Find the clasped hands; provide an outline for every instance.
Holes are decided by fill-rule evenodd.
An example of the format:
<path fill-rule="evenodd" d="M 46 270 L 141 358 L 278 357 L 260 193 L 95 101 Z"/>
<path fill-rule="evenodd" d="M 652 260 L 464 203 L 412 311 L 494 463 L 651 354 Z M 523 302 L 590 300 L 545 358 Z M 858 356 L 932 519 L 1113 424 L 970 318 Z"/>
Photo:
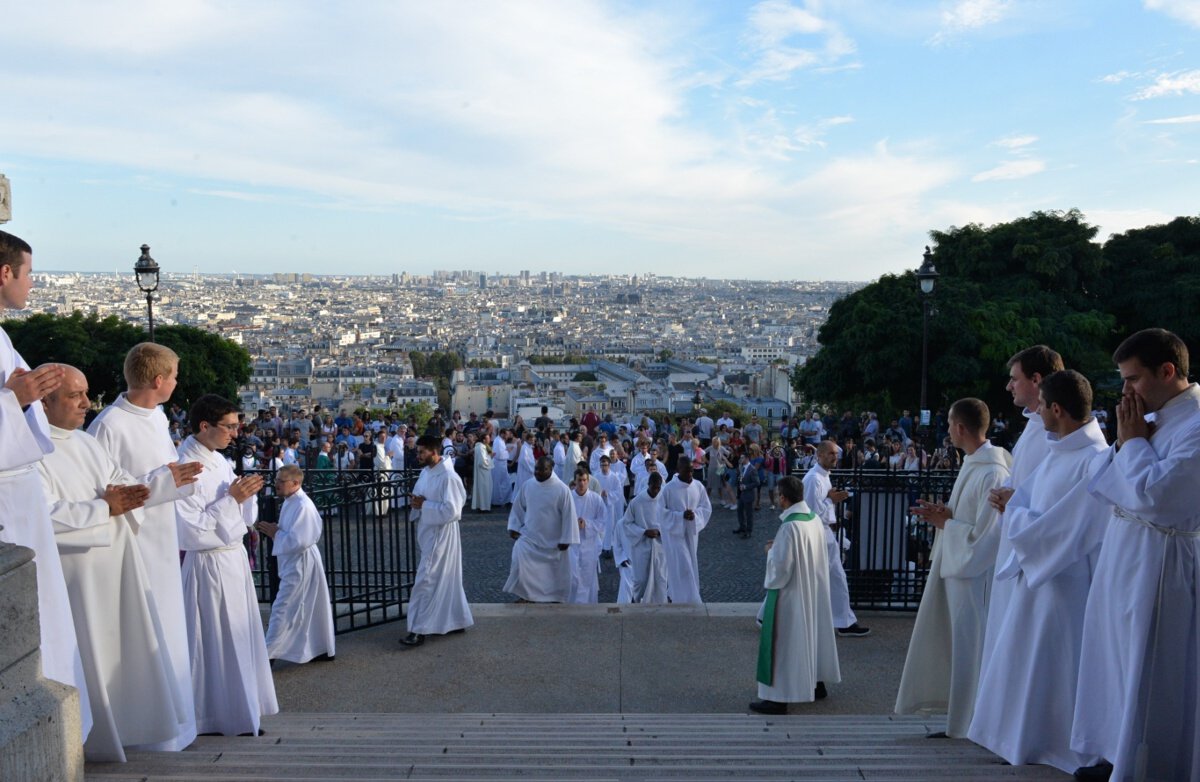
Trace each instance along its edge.
<path fill-rule="evenodd" d="M 933 503 L 919 498 L 917 506 L 910 507 L 910 512 L 940 530 L 944 528 L 947 522 L 952 516 L 951 511 L 944 503 Z"/>

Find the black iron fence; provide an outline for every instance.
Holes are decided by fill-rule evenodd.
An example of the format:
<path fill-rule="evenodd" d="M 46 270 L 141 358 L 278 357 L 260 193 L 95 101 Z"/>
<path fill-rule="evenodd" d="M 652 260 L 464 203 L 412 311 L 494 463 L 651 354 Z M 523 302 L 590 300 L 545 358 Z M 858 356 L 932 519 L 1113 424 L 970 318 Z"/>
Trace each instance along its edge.
<path fill-rule="evenodd" d="M 323 532 L 319 545 L 325 568 L 338 634 L 402 618 L 410 594 L 418 562 L 415 533 L 409 521 L 408 495 L 417 475 L 416 471 L 313 470 L 305 472 L 305 491 L 322 513 Z M 275 557 L 271 556 L 271 541 L 261 534 L 251 548 L 256 589 L 260 602 L 273 602 L 278 588 Z M 268 488 L 259 495 L 259 519 L 277 521 L 281 500 Z M 261 474 L 268 487 L 273 485 L 274 471 L 252 471 Z"/>
<path fill-rule="evenodd" d="M 918 607 L 928 573 L 934 528 L 908 512 L 918 499 L 945 501 L 949 497 L 957 472 L 943 470 L 899 471 L 854 469 L 830 471 L 834 488 L 847 490 L 852 496 L 839 507 L 837 537 L 842 546 L 851 602 L 854 608 L 911 611 Z"/>

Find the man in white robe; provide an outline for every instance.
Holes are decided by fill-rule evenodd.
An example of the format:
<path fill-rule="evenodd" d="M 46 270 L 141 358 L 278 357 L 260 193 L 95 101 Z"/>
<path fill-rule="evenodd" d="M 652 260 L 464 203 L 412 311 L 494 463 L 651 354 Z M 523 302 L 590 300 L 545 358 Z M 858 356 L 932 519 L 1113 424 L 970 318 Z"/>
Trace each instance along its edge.
<path fill-rule="evenodd" d="M 54 450 L 41 400 L 61 385 L 65 375 L 60 365 L 44 365 L 32 371 L 12 344 L 7 334 L 0 328 L 0 540 L 29 548 L 33 551 L 38 589 L 41 669 L 45 677 L 79 689 L 83 739 L 87 737 L 92 722 L 84 675 L 68 596 L 41 480 L 35 466 L 46 455 Z M 32 283 L 32 249 L 24 240 L 0 230 L 0 311 L 24 309 Z"/>
<path fill-rule="evenodd" d="M 589 457 L 589 466 L 593 475 L 599 475 L 601 471 L 600 458 L 606 456 L 612 459 L 613 446 L 607 442 L 607 435 L 601 432 L 597 437 L 595 446 L 593 448 Z"/>
<path fill-rule="evenodd" d="M 662 543 L 662 518 L 664 507 L 661 494 L 663 482 L 661 474 L 655 473 L 649 477 L 647 491 L 631 500 L 620 521 L 615 535 L 614 558 L 620 568 L 626 568 L 629 572 L 621 574 L 623 583 L 628 578 L 627 602 L 653 604 L 666 603 L 668 599 L 667 566 Z"/>
<path fill-rule="evenodd" d="M 417 440 L 417 458 L 422 470 L 412 492 L 412 505 L 417 526 L 417 542 L 420 558 L 407 609 L 408 634 L 400 640 L 403 649 L 410 649 L 422 645 L 428 636 L 458 633 L 473 625 L 473 617 L 469 608 L 462 581 L 462 559 L 459 523 L 466 500 L 465 488 L 450 462 L 440 456 L 436 437 L 423 436 Z"/>
<path fill-rule="evenodd" d="M 490 512 L 494 493 L 492 482 L 494 465 L 492 452 L 484 434 L 474 445 L 472 500 L 472 508 L 479 512 Z"/>
<path fill-rule="evenodd" d="M 534 454 L 534 432 L 526 432 L 518 450 L 518 468 L 516 482 L 513 491 L 513 501 L 515 504 L 515 498 L 525 484 L 534 478 L 536 460 Z"/>
<path fill-rule="evenodd" d="M 936 528 L 930 568 L 910 642 L 895 707 L 897 715 L 926 711 L 947 711 L 947 730 L 931 736 L 964 738 L 973 714 L 986 624 L 989 594 L 998 542 L 997 512 L 988 502 L 989 492 L 1007 480 L 1011 458 L 1007 451 L 989 444 L 986 437 L 991 419 L 986 403 L 969 397 L 955 402 L 949 410 L 950 435 L 955 446 L 967 452 L 947 505 L 920 500 L 912 512 Z"/>
<path fill-rule="evenodd" d="M 553 448 L 552 453 L 556 474 L 564 484 L 570 484 L 574 470 L 574 465 L 568 465 L 567 452 L 568 442 L 566 433 L 561 433 Z"/>
<path fill-rule="evenodd" d="M 829 568 L 829 591 L 834 624 L 839 635 L 851 637 L 863 637 L 870 633 L 869 628 L 858 625 L 856 616 L 851 607 L 847 578 L 842 561 L 842 547 L 833 528 L 838 524 L 836 506 L 850 497 L 847 491 L 833 489 L 829 471 L 836 466 L 841 455 L 841 450 L 833 440 L 824 440 L 819 443 L 816 450 L 816 462 L 803 477 L 804 502 L 818 517 L 825 531 L 826 547 L 826 557 Z"/>
<path fill-rule="evenodd" d="M 258 734 L 261 717 L 279 712 L 257 600 L 243 539 L 258 516 L 255 495 L 262 489 L 263 479 L 257 475 L 237 477 L 220 451 L 227 448 L 238 430 L 237 407 L 217 395 L 205 394 L 193 403 L 189 417 L 193 433 L 179 447 L 180 462 L 200 462 L 204 467 L 192 496 L 175 502 L 180 547 L 186 552 L 182 568 L 183 589 L 198 732 L 229 735 Z"/>
<path fill-rule="evenodd" d="M 568 437 L 568 441 L 566 445 L 565 463 L 565 471 L 568 478 L 573 477 L 574 473 L 580 462 L 584 461 L 583 457 L 581 440 L 582 432 L 576 432 Z"/>
<path fill-rule="evenodd" d="M 284 660 L 302 665 L 314 659 L 331 660 L 335 657 L 335 626 L 323 561 L 317 545 L 321 537 L 323 526 L 319 510 L 303 490 L 304 472 L 293 464 L 278 470 L 275 480 L 275 494 L 283 500 L 277 523 L 258 521 L 254 528 L 272 540 L 271 553 L 276 559 L 280 583 L 271 611 L 265 640 L 270 660 Z"/>
<path fill-rule="evenodd" d="M 1086 599 L 1104 531 L 1107 506 L 1087 492 L 1088 465 L 1096 454 L 1108 449 L 1102 433 L 1090 414 L 1092 394 L 1087 379 L 1073 371 L 1062 371 L 1040 378 L 1040 414 L 1049 445 L 1048 454 L 1014 494 L 1007 497 L 1002 534 L 1010 541 L 1008 558 L 997 561 L 995 585 L 1011 582 L 1008 601 L 1000 606 L 993 600 L 989 608 L 988 627 L 995 644 L 983 660 L 975 712 L 967 737 L 1014 764 L 1045 763 L 1069 773 L 1100 760 L 1070 751 L 1070 738 Z"/>
<path fill-rule="evenodd" d="M 601 545 L 602 551 L 608 551 L 612 549 L 614 544 L 614 533 L 620 519 L 624 512 L 625 502 L 622 478 L 612 469 L 611 458 L 606 454 L 601 456 L 598 462 L 599 469 L 593 474 L 599 484 L 601 495 L 605 502 L 608 511 Z"/>
<path fill-rule="evenodd" d="M 1058 353 L 1043 345 L 1037 345 L 1018 352 L 1008 361 L 1009 379 L 1006 388 L 1028 422 L 1013 449 L 1012 469 L 1006 483 L 992 492 L 988 500 L 1000 514 L 998 519 L 999 533 L 996 563 L 998 567 L 1006 563 L 1013 552 L 1006 532 L 1007 518 L 1004 514 L 1006 502 L 1029 478 L 1049 453 L 1049 441 L 1039 410 L 1039 390 L 1041 381 L 1051 374 L 1063 369 L 1063 361 Z M 989 621 L 985 636 L 982 666 L 986 668 L 1001 631 L 994 625 L 1006 616 L 1008 603 L 1016 586 L 1016 580 L 994 578 L 989 602 Z"/>
<path fill-rule="evenodd" d="M 579 529 L 579 543 L 569 549 L 571 556 L 572 583 L 568 603 L 598 603 L 598 589 L 599 559 L 608 508 L 602 496 L 597 492 L 589 490 L 591 475 L 583 468 L 576 470 L 572 487 L 572 496 Z"/>
<path fill-rule="evenodd" d="M 1200 780 L 1200 700 L 1196 676 L 1200 665 L 1200 457 L 1200 387 L 1188 381 L 1188 351 L 1181 338 L 1161 329 L 1148 329 L 1129 336 L 1113 354 L 1125 386 L 1117 412 L 1117 449 L 1108 449 L 1093 460 L 1089 490 L 1112 508 L 1085 613 L 1078 689 L 1071 747 L 1084 754 L 1101 756 L 1112 764 L 1111 780 L 1134 780 L 1140 759 L 1150 780 Z"/>
<path fill-rule="evenodd" d="M 175 738 L 181 724 L 192 721 L 183 711 L 193 703 L 175 677 L 134 535 L 143 519 L 141 507 L 175 500 L 179 489 L 169 473 L 153 487 L 140 485 L 116 464 L 91 436 L 79 430 L 90 407 L 87 378 L 75 367 L 66 367 L 64 384 L 42 400 L 55 448 L 38 466 L 48 498 L 85 673 L 93 725 L 83 749 L 90 761 L 125 762 L 125 746 L 150 745 Z M 186 491 L 195 480 L 194 473 L 184 485 Z"/>
<path fill-rule="evenodd" d="M 509 515 L 508 530 L 514 541 L 510 571 L 504 590 L 527 602 L 568 602 L 571 589 L 571 573 L 569 547 L 579 543 L 579 530 L 571 490 L 554 473 L 554 461 L 545 456 L 536 461 L 534 480 L 528 481 L 518 492 Z"/>
<path fill-rule="evenodd" d="M 678 458 L 676 475 L 663 487 L 662 537 L 667 566 L 668 593 L 672 603 L 701 603 L 698 555 L 698 537 L 707 525 L 712 513 L 712 507 L 705 487 L 693 477 L 693 466 L 690 458 L 682 456 Z"/>
<path fill-rule="evenodd" d="M 512 479 L 508 471 L 509 461 L 509 453 L 505 435 L 508 430 L 501 430 L 492 440 L 491 444 L 492 450 L 492 505 L 503 506 L 511 502 L 511 489 Z"/>
<path fill-rule="evenodd" d="M 201 469 L 200 463 L 180 464 L 162 405 L 168 402 L 176 388 L 178 376 L 178 356 L 169 348 L 153 343 L 139 343 L 127 352 L 123 368 L 127 390 L 93 420 L 88 429 L 113 460 L 140 483 L 153 486 L 171 476 L 177 480 Z M 197 735 L 179 553 L 180 549 L 174 505 L 165 503 L 143 509 L 144 519 L 135 532 L 135 541 L 141 554 L 173 669 L 185 701 L 184 710 L 188 717 L 176 736 L 167 741 L 138 747 L 145 750 L 179 751 L 190 745 Z"/>
<path fill-rule="evenodd" d="M 774 540 L 769 543 L 764 585 L 768 592 L 763 608 L 757 674 L 759 699 L 748 705 L 752 711 L 767 714 L 786 714 L 789 703 L 803 703 L 826 697 L 826 683 L 840 683 L 840 672 L 829 593 L 829 567 L 825 560 L 827 547 L 822 523 L 803 501 L 804 488 L 800 479 L 787 475 L 777 485 L 785 509 L 780 516 L 782 523 Z"/>

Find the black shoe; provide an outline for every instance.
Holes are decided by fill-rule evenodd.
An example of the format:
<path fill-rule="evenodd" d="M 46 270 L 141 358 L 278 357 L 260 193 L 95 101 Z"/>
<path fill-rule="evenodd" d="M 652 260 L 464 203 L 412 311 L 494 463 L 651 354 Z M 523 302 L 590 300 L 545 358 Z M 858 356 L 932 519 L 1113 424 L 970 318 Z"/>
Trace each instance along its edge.
<path fill-rule="evenodd" d="M 266 735 L 265 731 L 259 728 L 257 734 L 249 732 L 245 733 L 238 734 L 239 737 L 249 737 L 262 736 Z"/>
<path fill-rule="evenodd" d="M 926 734 L 925 738 L 930 739 L 944 739 L 949 738 L 948 734 L 944 731 L 938 731 Z"/>
<path fill-rule="evenodd" d="M 744 535 L 744 531 L 742 528 L 738 528 L 734 530 L 733 529 L 732 534 L 739 535 Z"/>
<path fill-rule="evenodd" d="M 761 714 L 774 715 L 782 715 L 787 714 L 787 704 L 768 700 L 755 700 L 750 703 L 748 707 L 750 710 Z"/>
<path fill-rule="evenodd" d="M 1112 764 L 1105 761 L 1092 766 L 1082 767 L 1076 770 L 1073 775 L 1076 780 L 1094 780 L 1105 782 L 1110 779 L 1113 769 Z"/>
<path fill-rule="evenodd" d="M 317 662 L 331 662 L 335 660 L 335 656 L 330 655 L 326 653 L 313 658 L 312 661 Z"/>
<path fill-rule="evenodd" d="M 460 634 L 465 633 L 465 628 L 460 628 L 458 629 L 449 631 L 444 635 L 449 635 Z"/>
<path fill-rule="evenodd" d="M 826 687 L 824 682 L 818 681 L 814 693 L 815 700 L 821 700 L 827 698 L 828 695 Z"/>
<path fill-rule="evenodd" d="M 865 637 L 870 635 L 870 629 L 855 623 L 847 627 L 836 629 L 837 635 L 843 637 Z"/>
<path fill-rule="evenodd" d="M 410 632 L 404 637 L 398 640 L 403 649 L 410 649 L 415 648 L 421 645 L 425 642 L 425 636 L 423 635 Z"/>

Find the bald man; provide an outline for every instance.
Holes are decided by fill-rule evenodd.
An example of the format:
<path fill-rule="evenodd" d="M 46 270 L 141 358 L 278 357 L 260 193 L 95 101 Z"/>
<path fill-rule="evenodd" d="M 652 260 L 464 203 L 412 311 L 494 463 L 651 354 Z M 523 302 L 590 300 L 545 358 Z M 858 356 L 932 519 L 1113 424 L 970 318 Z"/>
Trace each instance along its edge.
<path fill-rule="evenodd" d="M 833 440 L 824 440 L 817 445 L 816 462 L 803 479 L 804 502 L 817 515 L 824 527 L 829 573 L 829 592 L 834 624 L 838 636 L 853 637 L 863 637 L 870 634 L 870 629 L 859 625 L 850 604 L 848 584 L 842 561 L 841 545 L 836 536 L 837 506 L 849 497 L 848 491 L 833 489 L 830 472 L 837 464 L 841 454 L 839 446 Z"/>

